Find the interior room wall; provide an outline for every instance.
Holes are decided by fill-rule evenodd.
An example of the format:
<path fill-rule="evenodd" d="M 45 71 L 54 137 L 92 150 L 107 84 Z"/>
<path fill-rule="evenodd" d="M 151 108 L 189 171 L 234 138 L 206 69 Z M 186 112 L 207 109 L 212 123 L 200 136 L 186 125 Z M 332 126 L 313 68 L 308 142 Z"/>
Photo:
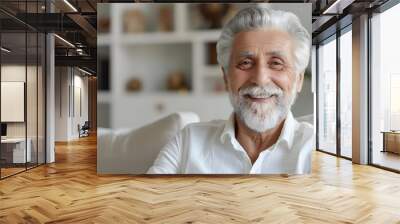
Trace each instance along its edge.
<path fill-rule="evenodd" d="M 306 115 L 312 115 L 314 111 L 314 98 L 312 90 L 312 82 L 311 77 L 305 77 L 303 82 L 303 86 L 301 91 L 302 92 L 298 93 L 296 101 L 292 108 L 292 112 L 295 117 L 305 116 Z"/>
<path fill-rule="evenodd" d="M 82 126 L 88 119 L 88 80 L 87 76 L 83 76 L 81 72 L 75 68 L 67 67 L 56 67 L 55 72 L 55 83 L 56 87 L 55 96 L 55 121 L 56 125 L 55 136 L 55 141 L 68 141 L 79 137 L 78 128 L 78 124 Z M 80 105 L 82 112 L 80 114 L 79 107 Z M 79 104 L 79 93 L 81 101 Z"/>
<path fill-rule="evenodd" d="M 70 76 L 68 75 L 69 71 L 68 67 L 56 67 L 55 70 L 55 125 L 56 123 L 55 132 L 55 141 L 68 141 L 68 122 L 69 112 L 68 110 L 69 106 L 68 102 L 69 98 L 68 94 L 69 90 L 68 91 L 68 86 L 70 82 L 69 80 Z"/>
<path fill-rule="evenodd" d="M 27 89 L 27 103 L 30 103 L 26 106 L 31 108 L 30 111 L 36 111 L 36 107 L 41 105 L 36 104 L 37 99 L 36 88 L 36 83 L 37 81 L 35 77 L 29 77 L 36 74 L 36 66 L 28 66 L 26 69 L 25 65 L 20 65 L 17 64 L 13 65 L 1 65 L 1 81 L 18 81 L 25 82 L 25 78 L 26 70 L 27 68 L 28 79 L 28 83 L 29 87 Z M 25 137 L 25 130 L 26 122 L 7 122 L 7 137 Z M 36 129 L 37 127 L 36 123 L 31 123 L 37 120 L 36 113 L 27 113 L 27 122 L 29 122 L 27 129 L 29 133 L 36 133 Z M 43 103 L 40 100 L 39 103 Z M 3 110 L 8 108 L 2 108 Z"/>
<path fill-rule="evenodd" d="M 78 130 L 78 123 L 81 127 L 85 122 L 86 121 L 88 121 L 88 104 L 89 106 L 88 99 L 88 77 L 86 76 L 81 76 L 81 72 L 76 75 L 76 71 L 75 69 L 74 81 L 73 86 L 74 84 L 74 103 L 72 125 L 72 136 L 76 137 L 77 136 L 79 135 Z M 80 91 L 80 97 L 81 103 L 76 101 L 80 99 L 77 97 L 79 94 L 79 89 Z M 79 105 L 81 110 L 80 112 L 79 108 Z"/>

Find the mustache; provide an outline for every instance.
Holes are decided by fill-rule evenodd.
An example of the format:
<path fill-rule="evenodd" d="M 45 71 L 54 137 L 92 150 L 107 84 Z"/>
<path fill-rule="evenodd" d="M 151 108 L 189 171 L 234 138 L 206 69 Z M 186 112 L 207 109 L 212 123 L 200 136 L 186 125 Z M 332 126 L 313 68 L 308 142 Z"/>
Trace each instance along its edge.
<path fill-rule="evenodd" d="M 269 85 L 261 86 L 254 85 L 252 86 L 248 86 L 244 87 L 239 90 L 239 96 L 243 97 L 247 95 L 251 97 L 261 97 L 265 98 L 274 96 L 278 97 L 282 97 L 283 95 L 283 90 L 275 85 L 271 84 L 267 84 Z"/>

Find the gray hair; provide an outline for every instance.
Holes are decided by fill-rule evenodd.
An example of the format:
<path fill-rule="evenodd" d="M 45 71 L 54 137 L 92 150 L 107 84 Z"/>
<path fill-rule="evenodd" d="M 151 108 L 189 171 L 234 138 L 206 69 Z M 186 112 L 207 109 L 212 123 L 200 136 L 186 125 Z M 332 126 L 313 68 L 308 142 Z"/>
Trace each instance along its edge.
<path fill-rule="evenodd" d="M 276 28 L 289 33 L 295 39 L 295 71 L 299 74 L 305 71 L 309 62 L 311 43 L 311 38 L 308 32 L 301 24 L 297 16 L 290 12 L 275 10 L 259 7 L 251 7 L 240 10 L 223 28 L 220 37 L 217 43 L 217 58 L 218 62 L 224 69 L 226 73 L 228 70 L 232 44 L 235 34 L 236 34 L 242 31 L 247 31 L 266 28 Z"/>

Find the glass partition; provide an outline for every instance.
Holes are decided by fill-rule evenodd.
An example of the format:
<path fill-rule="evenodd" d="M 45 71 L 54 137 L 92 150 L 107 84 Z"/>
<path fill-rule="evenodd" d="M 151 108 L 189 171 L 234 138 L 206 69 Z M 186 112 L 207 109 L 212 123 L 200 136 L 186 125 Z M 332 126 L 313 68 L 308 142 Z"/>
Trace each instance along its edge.
<path fill-rule="evenodd" d="M 27 87 L 26 82 L 27 69 L 26 62 L 27 58 L 26 37 L 26 32 L 16 32 L 4 33 L 1 34 L 1 45 L 3 50 L 1 50 L 1 106 L 1 119 L 3 130 L 1 142 L 1 176 L 4 177 L 26 170 L 26 162 L 30 162 L 31 151 L 27 151 L 26 130 L 26 92 Z"/>
<path fill-rule="evenodd" d="M 39 164 L 45 163 L 45 83 L 45 61 L 46 57 L 45 46 L 46 42 L 45 35 L 35 28 L 28 25 L 18 20 L 7 14 L 0 12 L 0 45 L 1 49 L 0 66 L 0 88 L 1 92 L 0 103 L 1 138 L 0 151 L 0 177 L 1 179 L 37 166 Z M 39 13 L 43 12 L 44 1 L 38 1 L 30 2 L 22 1 L 18 3 L 19 13 Z M 2 2 L 0 6 L 13 6 L 13 4 L 6 4 Z"/>
<path fill-rule="evenodd" d="M 336 92 L 336 36 L 331 36 L 326 42 L 319 45 L 318 52 L 318 102 L 318 120 L 319 118 L 318 127 L 318 149 L 327 152 L 336 154 Z"/>
<path fill-rule="evenodd" d="M 400 46 L 399 42 L 400 36 L 399 30 L 393 27 L 398 27 L 398 21 L 400 21 L 400 3 L 381 13 L 374 15 L 371 19 L 372 39 L 371 53 L 372 61 L 371 84 L 371 109 L 370 113 L 371 119 L 371 131 L 372 143 L 371 160 L 372 164 L 400 171 L 400 102 L 399 98 L 400 94 L 400 64 L 398 60 L 398 52 L 400 52 Z"/>
<path fill-rule="evenodd" d="M 37 149 L 38 149 L 37 138 L 38 127 L 37 122 L 37 115 L 38 117 L 37 109 L 38 101 L 37 103 L 38 91 L 37 85 L 38 67 L 37 65 L 38 61 L 38 50 L 37 48 L 38 36 L 36 32 L 27 32 L 27 44 L 28 51 L 27 60 L 27 96 L 26 100 L 27 120 L 27 150 L 30 151 L 29 155 L 30 157 L 28 161 L 27 166 L 29 168 L 37 165 L 37 156 L 38 158 Z"/>
<path fill-rule="evenodd" d="M 351 25 L 345 29 L 340 37 L 340 123 L 340 134 L 341 138 L 340 143 L 341 144 L 340 149 L 341 155 L 348 158 L 352 158 L 352 38 Z"/>

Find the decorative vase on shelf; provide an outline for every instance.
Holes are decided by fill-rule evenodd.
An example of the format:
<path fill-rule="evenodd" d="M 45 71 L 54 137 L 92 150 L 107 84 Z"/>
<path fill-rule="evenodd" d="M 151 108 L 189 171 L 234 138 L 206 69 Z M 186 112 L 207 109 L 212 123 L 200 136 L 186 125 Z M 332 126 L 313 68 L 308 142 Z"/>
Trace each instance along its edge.
<path fill-rule="evenodd" d="M 138 78 L 133 78 L 131 79 L 127 82 L 126 89 L 128 92 L 138 92 L 142 90 L 142 83 L 140 79 Z"/>
<path fill-rule="evenodd" d="M 106 17 L 102 17 L 104 18 L 99 18 L 98 23 L 98 32 L 101 33 L 108 33 L 110 30 L 110 18 Z"/>
<path fill-rule="evenodd" d="M 173 11 L 171 7 L 167 6 L 161 6 L 159 10 L 159 15 L 158 30 L 162 32 L 168 32 L 173 30 Z"/>
<path fill-rule="evenodd" d="M 208 3 L 210 4 L 201 4 L 199 5 L 199 9 L 200 13 L 205 21 L 207 22 L 208 26 L 209 27 L 205 27 L 209 29 L 214 29 L 221 28 L 222 26 L 222 22 L 224 17 L 230 9 L 230 5 L 228 4 L 212 3 Z"/>
<path fill-rule="evenodd" d="M 185 79 L 185 75 L 184 73 L 180 71 L 176 71 L 169 74 L 168 73 L 167 84 L 167 90 L 172 91 L 186 92 L 189 91 L 189 88 L 186 83 Z"/>
<path fill-rule="evenodd" d="M 128 33 L 138 33 L 145 32 L 146 26 L 146 18 L 142 12 L 140 10 L 136 9 L 132 9 L 124 13 L 123 21 L 124 27 L 124 31 Z"/>

